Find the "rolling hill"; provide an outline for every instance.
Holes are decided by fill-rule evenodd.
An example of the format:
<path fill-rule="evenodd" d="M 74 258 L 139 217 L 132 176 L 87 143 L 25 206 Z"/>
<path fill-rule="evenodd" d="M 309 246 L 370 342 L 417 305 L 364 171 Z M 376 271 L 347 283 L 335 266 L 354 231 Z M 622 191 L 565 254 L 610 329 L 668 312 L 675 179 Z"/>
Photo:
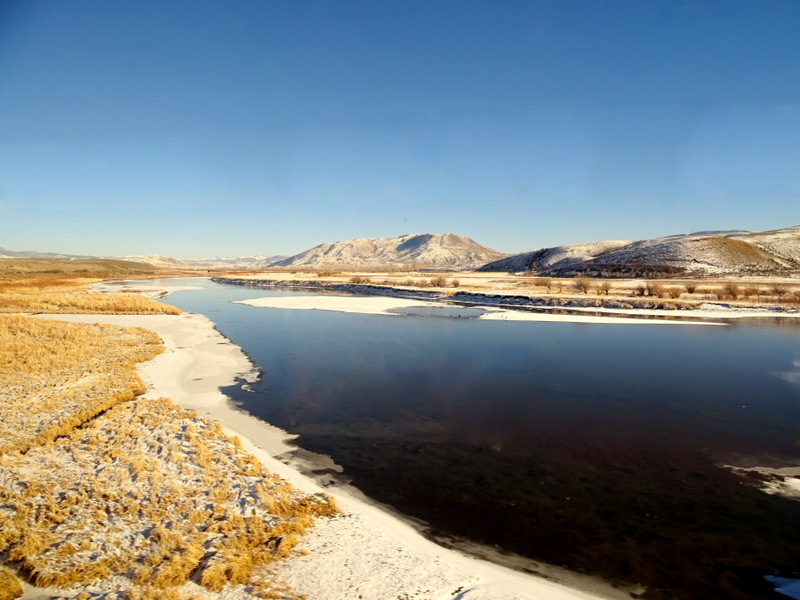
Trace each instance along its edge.
<path fill-rule="evenodd" d="M 664 237 L 632 242 L 620 241 L 597 242 L 546 248 L 516 255 L 484 265 L 479 271 L 517 271 L 532 270 L 548 276 L 615 276 L 628 277 L 677 275 L 698 276 L 729 275 L 790 275 L 800 273 L 800 226 L 755 233 L 738 231 L 730 232 L 704 232 Z"/>

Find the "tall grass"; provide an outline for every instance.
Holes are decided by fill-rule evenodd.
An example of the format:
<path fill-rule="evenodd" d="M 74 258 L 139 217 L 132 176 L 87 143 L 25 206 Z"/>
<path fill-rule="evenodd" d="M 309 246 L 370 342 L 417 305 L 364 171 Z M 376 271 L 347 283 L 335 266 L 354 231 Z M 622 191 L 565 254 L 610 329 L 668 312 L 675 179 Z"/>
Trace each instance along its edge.
<path fill-rule="evenodd" d="M 288 555 L 315 517 L 339 512 L 327 494 L 306 495 L 264 469 L 236 440 L 223 434 L 220 426 L 163 399 L 126 402 L 144 390 L 134 365 L 162 351 L 158 335 L 143 329 L 46 321 L 24 316 L 4 315 L 0 317 L 0 557 L 15 564 L 24 578 L 42 587 L 70 587 L 121 576 L 128 582 L 117 598 L 186 600 L 190 597 L 174 589 L 191 579 L 215 592 L 230 584 L 245 585 L 260 598 L 296 598 L 282 583 L 271 576 L 266 564 Z M 20 583 L 13 574 L 0 568 L 0 594 Z"/>
<path fill-rule="evenodd" d="M 214 592 L 229 584 L 248 584 L 267 563 L 287 556 L 316 516 L 337 514 L 337 508 L 329 496 L 304 494 L 269 472 L 212 423 L 163 399 L 124 403 L 55 442 L 31 449 L 27 454 L 0 456 L 0 502 L 5 508 L 0 515 L 0 550 L 21 565 L 22 571 L 34 584 L 45 587 L 65 587 L 128 573 L 133 584 L 165 589 L 180 585 L 193 578 Z"/>
<path fill-rule="evenodd" d="M 56 438 L 101 412 L 123 401 L 130 400 L 145 390 L 135 370 L 137 363 L 151 358 L 163 351 L 159 336 L 145 329 L 51 321 L 3 314 L 0 318 L 0 453 L 23 451 Z"/>
<path fill-rule="evenodd" d="M 92 314 L 180 314 L 180 310 L 174 307 L 136 294 L 122 293 L 105 294 L 99 293 L 0 293 L 0 313 L 38 313 L 61 314 L 69 313 Z"/>

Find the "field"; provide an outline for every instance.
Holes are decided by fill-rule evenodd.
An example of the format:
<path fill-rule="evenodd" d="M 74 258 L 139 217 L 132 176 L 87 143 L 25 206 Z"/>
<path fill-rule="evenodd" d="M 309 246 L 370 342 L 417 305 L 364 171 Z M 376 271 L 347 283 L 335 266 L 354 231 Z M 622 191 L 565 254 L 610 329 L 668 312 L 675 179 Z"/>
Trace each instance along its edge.
<path fill-rule="evenodd" d="M 43 587 L 70 588 L 59 597 L 89 599 L 201 598 L 224 589 L 238 591 L 238 597 L 295 598 L 294 594 L 274 576 L 268 564 L 287 555 L 316 516 L 338 513 L 328 496 L 304 494 L 270 473 L 215 424 L 164 399 L 136 400 L 144 388 L 134 367 L 163 351 L 159 337 L 144 329 L 38 320 L 31 316 L 0 314 L 0 599 L 19 597 L 21 580 Z M 92 312 L 177 314 L 178 310 L 133 294 L 99 294 L 83 291 L 86 282 L 67 278 L 17 278 L 0 281 L 0 299 L 5 313 L 25 306 L 30 313 L 36 299 L 37 311 L 70 312 L 80 305 Z M 145 303 L 130 303 L 129 295 Z"/>

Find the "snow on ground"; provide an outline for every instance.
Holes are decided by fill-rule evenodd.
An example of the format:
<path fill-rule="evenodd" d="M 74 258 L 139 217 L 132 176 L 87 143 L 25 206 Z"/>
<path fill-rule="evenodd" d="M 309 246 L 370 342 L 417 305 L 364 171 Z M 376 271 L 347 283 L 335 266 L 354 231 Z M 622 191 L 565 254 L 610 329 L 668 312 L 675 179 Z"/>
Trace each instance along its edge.
<path fill-rule="evenodd" d="M 541 311 L 522 311 L 483 307 L 487 311 L 477 318 L 492 320 L 527 321 L 550 321 L 584 323 L 615 323 L 656 324 L 699 323 L 694 321 L 664 320 L 634 318 L 638 315 L 673 317 L 677 319 L 685 317 L 710 318 L 723 316 L 720 311 L 676 311 L 630 309 L 570 308 L 571 311 L 591 313 L 603 312 L 610 316 L 604 316 L 573 314 L 555 314 L 551 311 L 558 307 L 546 307 Z M 368 314 L 401 314 L 388 312 L 392 310 L 414 308 L 440 308 L 447 305 L 436 302 L 426 302 L 398 298 L 374 296 L 366 297 L 354 296 L 311 295 L 294 297 L 268 297 L 238 301 L 238 303 L 259 307 L 290 309 L 323 310 Z M 752 316 L 752 314 L 730 311 L 732 316 Z"/>
<path fill-rule="evenodd" d="M 585 600 L 593 598 L 624 598 L 629 596 L 602 583 L 587 584 L 593 591 L 582 591 L 513 571 L 445 549 L 425 539 L 409 525 L 352 495 L 339 491 L 324 490 L 334 496 L 347 516 L 330 520 L 322 519 L 301 542 L 298 548 L 307 548 L 309 554 L 292 558 L 278 565 L 279 576 L 287 581 L 296 593 L 307 593 L 311 600 L 347 600 L 360 597 L 366 600 L 397 598 L 440 600 L 448 598 L 467 600 Z M 275 457 L 292 449 L 287 433 L 235 408 L 218 388 L 235 383 L 236 377 L 254 377 L 254 368 L 242 351 L 215 330 L 213 322 L 201 315 L 185 313 L 177 316 L 93 315 L 53 315 L 57 319 L 144 327 L 155 331 L 163 338 L 167 351 L 139 368 L 150 398 L 164 396 L 221 424 L 227 433 L 239 436 L 245 449 L 253 453 L 266 468 L 308 493 L 323 491 L 318 485 Z"/>

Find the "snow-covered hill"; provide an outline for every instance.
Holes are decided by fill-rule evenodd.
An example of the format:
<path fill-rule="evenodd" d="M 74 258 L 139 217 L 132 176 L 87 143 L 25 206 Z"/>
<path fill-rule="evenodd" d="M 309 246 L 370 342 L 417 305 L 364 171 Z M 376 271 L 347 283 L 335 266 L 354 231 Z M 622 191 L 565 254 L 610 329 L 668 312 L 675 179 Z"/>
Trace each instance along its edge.
<path fill-rule="evenodd" d="M 515 271 L 532 270 L 548 275 L 572 276 L 581 274 L 631 276 L 681 274 L 696 276 L 721 275 L 783 275 L 800 274 L 800 225 L 790 228 L 758 233 L 740 232 L 703 232 L 630 242 L 612 241 L 547 248 L 525 253 L 486 265 L 480 270 L 493 271 Z"/>
<path fill-rule="evenodd" d="M 463 269 L 473 269 L 486 263 L 500 259 L 508 255 L 482 246 L 469 238 L 449 233 L 447 234 L 412 234 L 389 238 L 367 238 L 323 244 L 302 253 L 274 263 L 272 267 L 318 268 L 378 268 L 394 266 L 417 265 L 430 268 Z"/>
<path fill-rule="evenodd" d="M 270 256 L 222 257 L 188 259 L 180 259 L 190 268 L 205 269 L 255 270 L 262 269 L 275 262 L 284 259 L 286 256 Z"/>

